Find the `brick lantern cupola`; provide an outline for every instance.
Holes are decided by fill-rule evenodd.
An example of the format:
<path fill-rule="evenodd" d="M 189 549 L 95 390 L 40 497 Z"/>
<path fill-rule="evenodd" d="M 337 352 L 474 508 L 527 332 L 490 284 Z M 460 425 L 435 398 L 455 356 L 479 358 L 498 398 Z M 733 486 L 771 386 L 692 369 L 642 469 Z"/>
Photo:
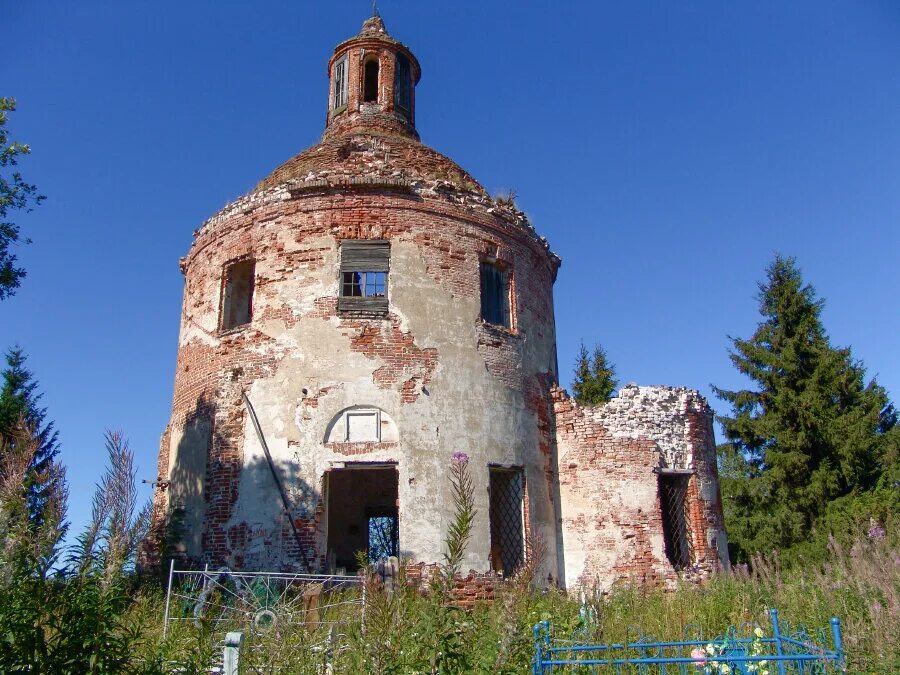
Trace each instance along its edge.
<path fill-rule="evenodd" d="M 420 66 L 416 58 L 406 46 L 388 35 L 381 17 L 376 15 L 364 21 L 360 34 L 339 44 L 328 63 L 329 85 L 328 110 L 324 140 L 347 133 L 364 133 L 368 131 L 403 135 L 418 140 L 419 136 L 415 128 L 415 87 L 421 76 Z"/>

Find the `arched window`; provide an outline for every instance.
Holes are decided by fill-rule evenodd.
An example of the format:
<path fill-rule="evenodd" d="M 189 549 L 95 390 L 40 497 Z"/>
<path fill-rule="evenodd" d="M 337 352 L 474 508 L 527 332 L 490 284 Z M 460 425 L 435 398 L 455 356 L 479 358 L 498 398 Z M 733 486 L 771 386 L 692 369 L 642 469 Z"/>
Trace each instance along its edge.
<path fill-rule="evenodd" d="M 365 63 L 364 74 L 364 102 L 376 102 L 378 98 L 379 63 L 377 59 L 371 59 Z"/>

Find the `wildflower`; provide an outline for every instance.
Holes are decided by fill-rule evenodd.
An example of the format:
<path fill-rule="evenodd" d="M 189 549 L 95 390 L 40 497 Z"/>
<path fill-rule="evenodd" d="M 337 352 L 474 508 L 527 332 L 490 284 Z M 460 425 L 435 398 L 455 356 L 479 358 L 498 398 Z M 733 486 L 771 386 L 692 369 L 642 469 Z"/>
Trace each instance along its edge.
<path fill-rule="evenodd" d="M 719 668 L 720 672 L 726 675 L 728 675 L 731 671 L 731 667 L 724 663 L 719 666 Z"/>
<path fill-rule="evenodd" d="M 761 638 L 764 636 L 764 632 L 761 628 L 757 626 L 754 630 L 754 634 L 757 638 Z"/>
<path fill-rule="evenodd" d="M 465 463 L 469 461 L 469 456 L 464 452 L 457 451 L 453 453 L 452 457 L 452 461 L 458 463 Z"/>
<path fill-rule="evenodd" d="M 874 518 L 870 518 L 870 526 L 867 531 L 867 535 L 869 539 L 874 540 L 881 539 L 886 536 L 886 532 L 885 528 L 880 525 Z"/>
<path fill-rule="evenodd" d="M 690 656 L 694 661 L 696 663 L 703 663 L 706 658 L 706 653 L 701 647 L 696 647 L 691 650 Z"/>
<path fill-rule="evenodd" d="M 716 649 L 712 643 L 711 643 L 706 646 L 705 650 L 707 654 L 712 655 L 716 654 Z"/>

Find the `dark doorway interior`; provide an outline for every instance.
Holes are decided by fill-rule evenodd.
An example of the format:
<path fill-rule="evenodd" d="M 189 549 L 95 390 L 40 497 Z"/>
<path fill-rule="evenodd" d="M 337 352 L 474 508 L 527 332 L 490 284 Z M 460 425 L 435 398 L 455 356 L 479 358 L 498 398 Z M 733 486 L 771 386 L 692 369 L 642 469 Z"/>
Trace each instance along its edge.
<path fill-rule="evenodd" d="M 398 474 L 395 466 L 378 465 L 374 466 L 357 465 L 353 467 L 331 470 L 328 475 L 328 553 L 336 568 L 344 568 L 348 574 L 358 570 L 357 551 L 364 551 L 371 562 L 398 555 Z"/>

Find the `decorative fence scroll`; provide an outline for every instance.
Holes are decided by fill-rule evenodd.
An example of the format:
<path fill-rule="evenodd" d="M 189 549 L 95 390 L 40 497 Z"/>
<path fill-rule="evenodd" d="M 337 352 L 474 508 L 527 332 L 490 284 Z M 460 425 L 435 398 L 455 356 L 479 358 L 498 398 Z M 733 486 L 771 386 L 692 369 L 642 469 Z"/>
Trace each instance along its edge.
<path fill-rule="evenodd" d="M 770 613 L 771 627 L 770 636 L 760 626 L 744 626 L 742 630 L 732 627 L 722 635 L 705 641 L 699 633 L 677 642 L 663 642 L 648 636 L 638 636 L 623 644 L 592 644 L 576 635 L 571 639 L 553 638 L 550 622 L 545 621 L 534 626 L 535 654 L 533 660 L 533 675 L 557 672 L 570 672 L 591 674 L 688 675 L 810 675 L 844 672 L 844 656 L 839 619 L 832 618 L 830 630 L 821 629 L 811 634 L 802 625 L 794 629 L 779 623 L 777 611 L 772 609 Z"/>
<path fill-rule="evenodd" d="M 358 620 L 363 607 L 365 590 L 361 578 L 356 576 L 301 574 L 286 572 L 237 572 L 224 568 L 217 570 L 179 570 L 170 568 L 164 620 L 164 636 L 171 633 L 175 638 L 190 631 L 179 630 L 187 626 L 205 629 L 217 636 L 239 630 L 249 637 L 245 649 L 279 640 L 285 635 L 304 635 L 307 645 L 314 651 L 329 652 L 339 647 L 342 626 L 351 618 Z M 220 664 L 213 663 L 212 672 L 219 672 Z M 213 653 L 222 654 L 220 644 Z"/>

